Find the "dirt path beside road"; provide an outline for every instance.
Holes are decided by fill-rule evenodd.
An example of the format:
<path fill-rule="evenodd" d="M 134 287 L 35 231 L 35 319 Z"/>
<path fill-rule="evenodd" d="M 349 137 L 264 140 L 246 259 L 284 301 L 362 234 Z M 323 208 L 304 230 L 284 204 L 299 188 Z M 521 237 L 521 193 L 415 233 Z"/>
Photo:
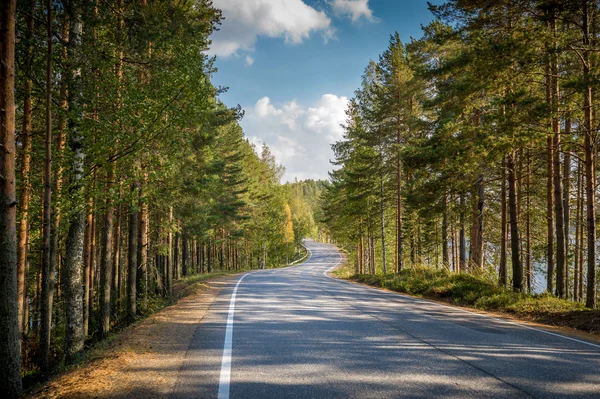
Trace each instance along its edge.
<path fill-rule="evenodd" d="M 160 311 L 132 327 L 122 332 L 108 348 L 99 352 L 93 359 L 67 371 L 55 377 L 27 397 L 39 399 L 48 398 L 166 398 L 175 384 L 189 344 L 204 315 L 223 286 L 234 276 L 219 277 L 207 282 L 193 294 L 182 299 L 175 304 Z"/>

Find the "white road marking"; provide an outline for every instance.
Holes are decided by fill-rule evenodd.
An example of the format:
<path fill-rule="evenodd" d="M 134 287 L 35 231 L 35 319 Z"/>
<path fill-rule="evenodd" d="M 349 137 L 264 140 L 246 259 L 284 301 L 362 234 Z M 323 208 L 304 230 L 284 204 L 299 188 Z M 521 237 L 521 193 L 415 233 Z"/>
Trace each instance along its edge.
<path fill-rule="evenodd" d="M 230 301 L 223 351 L 221 368 L 218 395 L 218 399 L 229 399 L 231 373 L 232 351 L 232 343 L 234 319 L 235 307 L 235 301 L 237 294 L 238 287 L 242 281 L 248 274 L 252 274 L 258 272 L 270 270 L 278 270 L 276 269 L 263 269 L 243 275 L 238 281 L 234 288 Z M 310 255 L 303 263 L 308 262 L 312 257 L 312 253 L 309 249 L 305 247 L 308 251 Z M 287 267 L 294 266 L 293 264 Z"/>
<path fill-rule="evenodd" d="M 498 318 L 490 315 L 474 312 L 469 310 L 451 306 L 428 300 L 416 298 L 397 292 L 384 291 L 375 287 L 364 287 L 367 288 L 374 289 L 384 294 L 398 296 L 409 299 L 415 302 L 419 302 L 436 305 L 477 316 L 491 319 L 503 323 L 543 333 L 549 335 L 584 344 L 596 348 L 600 348 L 600 345 L 567 336 L 549 331 L 533 327 L 523 324 Z M 340 258 L 337 264 L 325 271 L 323 274 L 327 277 L 334 280 L 352 285 L 356 287 L 357 285 L 351 282 L 329 276 L 328 273 L 336 267 L 342 260 L 341 252 L 337 251 Z"/>
<path fill-rule="evenodd" d="M 231 366 L 232 356 L 232 340 L 234 319 L 235 303 L 238 288 L 242 280 L 249 274 L 244 274 L 238 281 L 232 293 L 230 302 L 225 337 L 223 351 L 221 368 L 218 395 L 218 399 L 229 399 L 230 389 Z"/>
<path fill-rule="evenodd" d="M 323 273 L 326 277 L 333 278 L 328 275 L 328 273 L 334 269 L 342 262 L 343 258 L 341 254 L 342 253 L 337 250 L 336 251 L 340 259 L 338 261 L 335 265 L 328 269 Z M 311 255 L 312 257 L 312 252 Z"/>

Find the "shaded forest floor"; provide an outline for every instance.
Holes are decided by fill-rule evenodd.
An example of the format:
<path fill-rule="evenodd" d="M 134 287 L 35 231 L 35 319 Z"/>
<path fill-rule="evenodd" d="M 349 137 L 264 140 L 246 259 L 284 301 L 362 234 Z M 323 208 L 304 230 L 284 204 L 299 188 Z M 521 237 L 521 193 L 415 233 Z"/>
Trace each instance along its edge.
<path fill-rule="evenodd" d="M 578 336 L 595 341 L 600 341 L 600 310 L 592 310 L 584 307 L 582 303 L 560 299 L 547 295 L 532 295 L 510 292 L 482 276 L 452 273 L 442 269 L 408 268 L 397 274 L 374 275 L 366 274 L 355 274 L 353 268 L 344 264 L 333 273 L 337 277 L 364 284 L 410 295 L 442 302 L 453 305 L 481 310 L 501 317 L 536 323 L 555 328 L 559 328 L 562 333 Z"/>

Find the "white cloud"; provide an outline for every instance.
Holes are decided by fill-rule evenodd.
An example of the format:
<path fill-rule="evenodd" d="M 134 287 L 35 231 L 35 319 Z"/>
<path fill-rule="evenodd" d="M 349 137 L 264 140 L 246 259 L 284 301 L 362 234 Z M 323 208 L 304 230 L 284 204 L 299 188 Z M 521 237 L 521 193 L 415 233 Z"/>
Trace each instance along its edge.
<path fill-rule="evenodd" d="M 241 123 L 246 134 L 259 150 L 263 143 L 267 143 L 278 162 L 286 166 L 285 180 L 291 181 L 295 178 L 302 179 L 310 178 L 317 179 L 324 179 L 328 178 L 327 171 L 332 169 L 330 161 L 333 157 L 330 145 L 342 138 L 344 130 L 341 125 L 345 123 L 346 117 L 345 113 L 348 102 L 348 97 L 339 97 L 333 94 L 325 94 L 312 106 L 303 106 L 293 100 L 278 106 L 272 104 L 269 97 L 264 97 L 258 100 L 255 105 L 246 109 L 246 115 Z"/>
<path fill-rule="evenodd" d="M 369 0 L 333 0 L 332 6 L 334 11 L 339 15 L 350 16 L 353 22 L 358 21 L 362 16 L 366 19 L 371 22 L 376 22 L 376 18 L 373 16 L 373 12 L 369 7 Z"/>
<path fill-rule="evenodd" d="M 245 58 L 246 63 L 248 66 L 252 66 L 253 65 L 255 61 L 253 57 L 249 55 L 248 54 Z"/>
<path fill-rule="evenodd" d="M 320 32 L 326 39 L 332 37 L 333 31 L 330 18 L 323 11 L 319 11 L 300 0 L 214 0 L 214 6 L 222 10 L 225 18 L 219 30 L 213 34 L 211 48 L 208 52 L 212 55 L 226 57 L 236 54 L 240 51 L 253 51 L 258 35 L 273 38 L 282 38 L 288 43 L 297 44 L 308 38 L 312 32 Z"/>

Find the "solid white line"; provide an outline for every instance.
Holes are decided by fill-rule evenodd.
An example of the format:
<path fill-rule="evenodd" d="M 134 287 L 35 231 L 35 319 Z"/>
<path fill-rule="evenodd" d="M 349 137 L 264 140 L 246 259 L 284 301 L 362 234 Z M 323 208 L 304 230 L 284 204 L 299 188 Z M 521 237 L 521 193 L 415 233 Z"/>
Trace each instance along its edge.
<path fill-rule="evenodd" d="M 245 274 L 240 278 L 235 286 L 231 296 L 226 329 L 223 351 L 221 368 L 218 395 L 218 399 L 228 399 L 230 391 L 231 364 L 232 358 L 232 340 L 234 319 L 235 301 L 239 285 L 248 274 Z"/>
<path fill-rule="evenodd" d="M 340 259 L 338 261 L 335 265 L 328 269 L 323 273 L 326 277 L 333 278 L 328 275 L 328 273 L 334 269 L 342 262 L 343 258 L 340 252 L 336 249 L 336 251 Z"/>
<path fill-rule="evenodd" d="M 478 313 L 470 310 L 447 305 L 424 299 L 416 298 L 396 292 L 385 291 L 376 287 L 368 287 L 362 286 L 364 288 L 368 288 L 379 292 L 388 295 L 398 296 L 409 299 L 415 302 L 419 302 L 436 305 L 477 316 L 491 319 L 499 322 L 516 326 L 550 335 L 590 346 L 596 348 L 600 348 L 600 345 L 567 336 L 542 329 L 537 328 L 516 322 L 498 318 L 490 315 Z M 355 287 L 361 287 L 361 285 L 354 284 L 354 283 L 329 276 L 327 273 L 335 268 L 342 260 L 341 253 L 338 251 L 340 259 L 336 265 L 324 272 L 325 276 L 339 282 L 350 284 Z"/>

